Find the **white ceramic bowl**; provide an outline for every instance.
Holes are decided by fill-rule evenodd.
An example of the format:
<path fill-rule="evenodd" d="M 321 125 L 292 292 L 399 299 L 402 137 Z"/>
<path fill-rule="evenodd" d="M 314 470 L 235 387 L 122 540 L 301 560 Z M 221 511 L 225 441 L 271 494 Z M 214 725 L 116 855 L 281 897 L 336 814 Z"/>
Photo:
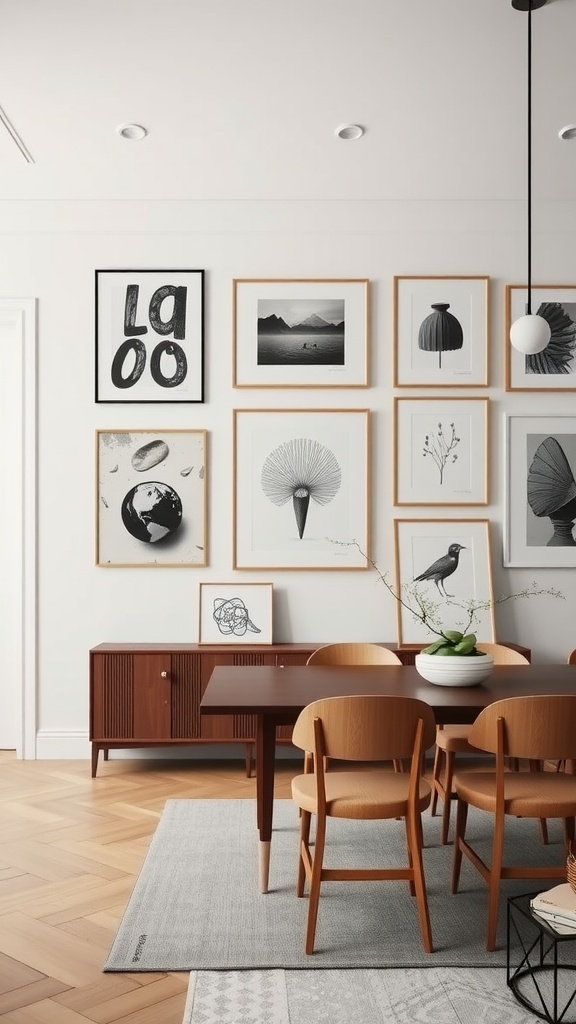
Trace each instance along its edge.
<path fill-rule="evenodd" d="M 443 686 L 472 686 L 477 685 L 487 678 L 492 672 L 494 662 L 492 655 L 485 653 L 474 656 L 451 656 L 433 655 L 420 653 L 415 656 L 415 665 L 420 675 L 433 684 Z"/>

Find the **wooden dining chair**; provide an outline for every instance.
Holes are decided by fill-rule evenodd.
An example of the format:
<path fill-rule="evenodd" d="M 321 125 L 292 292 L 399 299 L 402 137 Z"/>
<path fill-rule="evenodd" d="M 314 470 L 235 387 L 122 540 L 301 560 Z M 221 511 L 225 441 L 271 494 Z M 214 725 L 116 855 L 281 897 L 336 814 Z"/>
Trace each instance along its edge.
<path fill-rule="evenodd" d="M 306 880 L 309 885 L 309 893 L 305 948 L 307 954 L 313 954 L 322 881 L 402 879 L 409 881 L 410 893 L 415 896 L 422 942 L 426 952 L 433 952 L 423 864 L 421 811 L 430 803 L 431 788 L 422 775 L 423 752 L 435 742 L 435 719 L 431 707 L 420 700 L 396 696 L 358 694 L 315 701 L 301 712 L 294 727 L 293 743 L 305 751 L 313 751 L 313 769 L 292 780 L 292 798 L 301 811 L 297 896 L 303 897 Z M 324 866 L 327 820 L 332 817 L 361 820 L 404 818 L 409 862 L 401 867 L 330 868 Z M 410 773 L 394 773 L 367 763 L 402 758 L 410 759 Z M 332 758 L 342 761 L 367 762 L 344 770 L 331 771 L 325 767 Z M 309 842 L 312 814 L 316 819 L 314 846 Z M 358 843 L 362 844 L 362 829 L 358 827 Z"/>
<path fill-rule="evenodd" d="M 401 661 L 392 650 L 374 643 L 362 642 L 338 642 L 325 645 L 312 652 L 305 664 L 310 665 L 341 666 L 402 665 Z M 403 772 L 405 766 L 401 761 L 394 760 L 394 771 Z"/>
<path fill-rule="evenodd" d="M 506 769 L 505 757 L 516 757 L 541 762 L 569 757 L 574 753 L 576 732 L 576 694 L 562 695 L 555 694 L 508 698 L 492 703 L 479 714 L 470 730 L 470 742 L 475 748 L 495 754 L 495 767 L 487 771 L 457 771 L 453 779 L 457 797 L 457 814 L 451 891 L 457 893 L 463 854 L 468 858 L 487 883 L 489 892 L 486 946 L 488 951 L 495 949 L 500 886 L 501 878 L 566 878 L 566 855 L 569 843 L 574 837 L 574 817 L 576 813 L 576 777 L 547 771 L 531 772 L 511 772 Z M 503 863 L 505 824 L 507 816 L 563 819 L 567 850 L 560 853 L 558 865 L 545 867 L 523 862 L 521 849 L 517 851 L 520 862 L 512 865 Z M 494 815 L 491 860 L 487 865 L 466 839 L 467 813 L 470 805 Z"/>
<path fill-rule="evenodd" d="M 567 663 L 571 665 L 575 665 L 576 663 L 576 648 L 569 653 L 569 654 L 567 658 Z"/>
<path fill-rule="evenodd" d="M 308 665 L 342 665 L 355 666 L 368 665 L 403 664 L 392 650 L 374 643 L 352 642 L 340 642 L 325 645 L 312 652 L 307 661 Z"/>
<path fill-rule="evenodd" d="M 469 738 L 471 725 L 447 725 L 438 727 L 436 741 L 432 780 L 433 791 L 431 805 L 431 815 L 435 816 L 439 796 L 443 802 L 442 823 L 442 842 L 445 846 L 448 842 L 451 808 L 451 801 L 455 796 L 453 789 L 453 778 L 456 754 L 478 754 L 471 744 Z M 521 654 L 512 648 L 497 643 L 477 643 L 476 648 L 492 655 L 495 664 L 529 664 L 528 660 Z M 547 842 L 545 823 L 542 827 L 542 839 Z"/>

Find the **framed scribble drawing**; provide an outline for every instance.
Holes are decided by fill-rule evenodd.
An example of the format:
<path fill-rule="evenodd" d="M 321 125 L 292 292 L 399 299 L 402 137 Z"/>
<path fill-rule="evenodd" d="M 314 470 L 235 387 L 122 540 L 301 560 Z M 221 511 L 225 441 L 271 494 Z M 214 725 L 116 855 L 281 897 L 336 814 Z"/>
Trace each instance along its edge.
<path fill-rule="evenodd" d="M 200 583 L 199 588 L 199 644 L 271 644 L 273 639 L 272 618 L 273 584 L 269 583 Z"/>
<path fill-rule="evenodd" d="M 551 338 L 549 344 L 542 352 L 527 356 L 514 349 L 508 341 L 511 323 L 526 313 L 527 286 L 506 285 L 505 354 L 505 387 L 507 391 L 521 390 L 528 391 L 576 391 L 576 285 L 533 285 L 531 289 L 531 308 L 533 314 L 538 314 L 548 321 L 551 329 Z"/>
<path fill-rule="evenodd" d="M 363 387 L 368 385 L 369 283 L 367 279 L 236 279 L 233 283 L 233 322 L 234 326 L 233 383 L 235 387 Z"/>
<path fill-rule="evenodd" d="M 488 504 L 488 398 L 437 398 L 407 398 L 399 397 L 394 399 L 394 504 L 401 505 L 483 505 Z"/>
<path fill-rule="evenodd" d="M 157 567 L 206 565 L 206 430 L 97 430 L 96 435 L 96 564 L 100 566 L 142 566 Z"/>
<path fill-rule="evenodd" d="M 493 602 L 489 528 L 488 520 L 474 519 L 396 519 L 394 523 L 394 536 L 396 588 L 413 604 L 415 592 L 431 606 L 440 626 L 450 623 L 451 628 L 458 629 L 467 621 L 466 607 L 470 601 Z M 397 601 L 398 642 L 400 646 L 431 643 L 434 636 Z M 495 636 L 493 606 L 477 613 L 474 630 L 479 641 L 494 642 Z"/>
<path fill-rule="evenodd" d="M 203 402 L 203 382 L 204 312 L 203 305 L 204 271 L 199 270 L 95 270 L 96 359 L 95 402 L 150 403 Z"/>
<path fill-rule="evenodd" d="M 504 566 L 553 568 L 576 567 L 576 416 L 531 416 L 507 415 L 506 420 L 506 460 L 504 542 Z"/>
<path fill-rule="evenodd" d="M 394 281 L 393 306 L 394 310 L 394 385 L 398 387 L 446 387 L 487 386 L 488 380 L 489 276 L 457 277 L 413 277 L 395 276 Z"/>
<path fill-rule="evenodd" d="M 369 461 L 369 411 L 365 409 L 242 409 L 233 412 L 234 452 L 234 510 L 233 565 L 238 569 L 368 569 L 369 505 L 368 469 Z"/>

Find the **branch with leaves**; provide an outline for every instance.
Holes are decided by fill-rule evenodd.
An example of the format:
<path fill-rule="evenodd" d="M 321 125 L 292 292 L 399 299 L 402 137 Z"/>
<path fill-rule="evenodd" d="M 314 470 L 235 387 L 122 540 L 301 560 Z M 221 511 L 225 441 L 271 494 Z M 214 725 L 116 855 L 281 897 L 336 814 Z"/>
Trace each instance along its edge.
<path fill-rule="evenodd" d="M 470 599 L 462 603 L 451 598 L 445 602 L 463 616 L 460 620 L 455 620 L 456 630 L 445 628 L 442 624 L 441 610 L 437 601 L 432 598 L 415 583 L 403 584 L 399 590 L 388 578 L 388 572 L 383 572 L 375 561 L 366 555 L 357 541 L 345 542 L 331 540 L 331 542 L 343 546 L 354 546 L 368 562 L 390 594 L 397 602 L 430 632 L 440 638 L 424 650 L 424 653 L 434 653 L 464 655 L 474 655 L 480 653 L 476 647 L 476 635 L 468 632 L 480 614 L 512 600 L 523 599 L 538 596 L 547 596 L 565 600 L 565 596 L 555 588 L 540 588 L 535 581 L 515 593 L 485 600 Z"/>

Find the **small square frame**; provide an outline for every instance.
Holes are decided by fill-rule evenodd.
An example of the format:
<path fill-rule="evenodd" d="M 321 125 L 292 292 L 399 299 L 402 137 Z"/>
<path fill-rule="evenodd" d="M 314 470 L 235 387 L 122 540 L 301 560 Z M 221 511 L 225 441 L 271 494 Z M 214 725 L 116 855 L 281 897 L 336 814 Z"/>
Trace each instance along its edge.
<path fill-rule="evenodd" d="M 245 409 L 233 411 L 234 459 L 233 495 L 234 499 L 233 568 L 240 569 L 368 569 L 369 487 L 368 481 L 370 412 L 366 409 L 330 409 Z"/>
<path fill-rule="evenodd" d="M 551 340 L 546 349 L 534 355 L 527 356 L 515 349 L 509 341 L 511 324 L 526 313 L 527 285 L 507 285 L 505 292 L 505 391 L 545 391 L 564 392 L 576 390 L 576 285 L 532 285 L 531 290 L 531 313 L 543 316 L 549 322 L 552 330 Z"/>
<path fill-rule="evenodd" d="M 206 430 L 170 429 L 160 430 L 96 430 L 96 566 L 205 567 L 207 558 L 206 473 Z M 153 501 L 162 503 L 168 514 L 157 517 L 163 521 L 158 530 L 158 521 L 149 513 Z M 161 533 L 172 525 L 170 519 L 174 525 L 174 531 L 149 542 L 145 536 Z M 140 509 L 134 507 L 133 497 L 137 498 Z"/>
<path fill-rule="evenodd" d="M 268 645 L 273 643 L 273 583 L 247 583 L 229 582 L 227 583 L 199 583 L 199 644 Z"/>
<path fill-rule="evenodd" d="M 505 467 L 504 566 L 511 567 L 569 568 L 576 567 L 576 544 L 574 524 L 576 520 L 576 484 L 573 476 L 576 472 L 576 416 L 533 416 L 507 415 L 505 421 L 506 452 Z M 574 516 L 570 513 L 574 506 Z"/>
<path fill-rule="evenodd" d="M 204 401 L 204 270 L 147 270 L 95 270 L 95 402 L 100 403 L 200 403 Z"/>
<path fill-rule="evenodd" d="M 457 387 L 488 386 L 489 289 L 489 276 L 419 276 L 415 277 L 395 276 L 393 284 L 394 387 Z M 442 312 L 434 306 L 446 306 L 443 311 L 456 318 L 461 327 L 461 344 L 459 348 L 439 351 L 436 346 L 441 344 L 438 331 L 434 329 Z M 419 337 L 425 320 L 428 325 Z M 420 345 L 434 346 L 427 349 Z"/>
<path fill-rule="evenodd" d="M 237 388 L 330 388 L 363 387 L 368 386 L 369 284 L 367 279 L 296 279 L 234 279 L 233 285 L 233 385 Z"/>
<path fill-rule="evenodd" d="M 432 580 L 420 582 L 421 593 L 437 606 L 443 628 L 460 629 L 466 614 L 460 606 L 472 600 L 493 602 L 490 550 L 489 521 L 480 519 L 395 519 L 394 524 L 395 576 L 397 593 L 405 593 L 406 586 L 413 586 L 417 577 L 424 572 L 438 559 L 446 555 L 451 544 L 460 543 L 467 551 L 460 552 L 456 570 L 447 577 L 450 597 L 446 599 Z M 397 600 L 398 647 L 431 643 L 436 637 L 419 622 Z M 479 641 L 495 642 L 494 610 L 492 605 L 488 610 L 479 613 L 473 629 Z"/>
<path fill-rule="evenodd" d="M 395 397 L 394 402 L 394 505 L 458 506 L 488 504 L 488 398 L 446 397 Z"/>

